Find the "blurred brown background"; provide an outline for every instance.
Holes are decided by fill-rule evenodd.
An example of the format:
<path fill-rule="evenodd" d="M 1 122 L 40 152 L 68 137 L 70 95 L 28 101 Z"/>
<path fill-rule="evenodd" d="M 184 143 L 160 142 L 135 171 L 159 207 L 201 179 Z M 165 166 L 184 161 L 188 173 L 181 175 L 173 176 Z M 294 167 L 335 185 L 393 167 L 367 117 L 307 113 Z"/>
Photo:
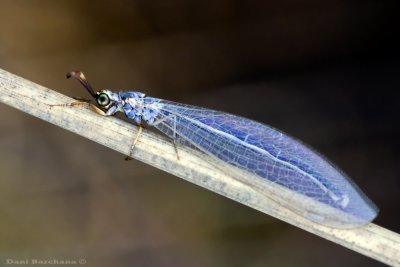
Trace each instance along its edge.
<path fill-rule="evenodd" d="M 398 204 L 400 200 L 399 79 L 398 25 L 395 21 L 396 13 L 393 2 L 376 0 L 354 1 L 327 0 L 323 1 L 236 1 L 232 0 L 106 1 L 8 1 L 0 0 L 0 67 L 25 78 L 71 96 L 89 96 L 77 83 L 65 80 L 65 73 L 73 68 L 83 70 L 94 87 L 143 91 L 149 95 L 230 112 L 272 125 L 310 144 L 333 161 L 349 174 L 382 211 L 375 222 L 400 233 L 400 219 Z M 6 259 L 86 259 L 86 266 L 382 266 L 384 265 L 346 249 L 136 161 L 125 162 L 122 155 L 1 104 L 0 112 L 0 266 L 6 266 Z"/>

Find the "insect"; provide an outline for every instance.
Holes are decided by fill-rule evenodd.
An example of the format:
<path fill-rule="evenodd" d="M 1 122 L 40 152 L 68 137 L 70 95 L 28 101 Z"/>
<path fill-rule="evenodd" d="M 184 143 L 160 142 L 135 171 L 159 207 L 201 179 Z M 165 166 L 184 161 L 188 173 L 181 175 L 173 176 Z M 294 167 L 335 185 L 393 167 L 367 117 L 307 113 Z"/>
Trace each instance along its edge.
<path fill-rule="evenodd" d="M 95 104 L 90 104 L 93 110 L 104 116 L 111 116 L 120 111 L 139 126 L 138 134 L 133 142 L 130 157 L 140 134 L 143 123 L 156 128 L 175 142 L 204 152 L 219 162 L 225 163 L 232 167 L 231 175 L 235 176 L 235 170 L 240 170 L 254 177 L 254 187 L 261 190 L 271 184 L 278 186 L 264 192 L 272 199 L 280 203 L 286 207 L 308 219 L 323 225 L 340 228 L 353 228 L 369 223 L 377 216 L 378 209 L 350 179 L 340 170 L 317 153 L 300 142 L 289 136 L 267 125 L 234 115 L 222 112 L 146 96 L 144 93 L 131 91 L 127 92 L 116 92 L 106 89 L 95 92 L 81 71 L 72 71 L 66 76 L 75 78 L 81 83 L 95 100 Z M 76 102 L 65 105 L 70 106 L 82 104 L 82 102 Z"/>

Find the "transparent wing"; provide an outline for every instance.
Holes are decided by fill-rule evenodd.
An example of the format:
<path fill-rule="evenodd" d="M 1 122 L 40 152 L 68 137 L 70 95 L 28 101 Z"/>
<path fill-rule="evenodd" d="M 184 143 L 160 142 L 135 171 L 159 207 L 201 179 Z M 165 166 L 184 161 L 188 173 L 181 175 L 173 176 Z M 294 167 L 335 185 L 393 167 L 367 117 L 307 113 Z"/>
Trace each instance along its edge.
<path fill-rule="evenodd" d="M 269 126 L 241 117 L 217 111 L 161 100 L 159 104 L 159 116 L 154 125 L 160 131 L 182 144 L 193 147 L 217 158 L 249 174 L 259 177 L 261 182 L 254 180 L 254 187 L 267 193 L 269 197 L 290 209 L 311 220 L 325 225 L 342 228 L 350 228 L 365 224 L 373 220 L 377 214 L 377 208 L 346 175 L 318 154 L 298 141 Z M 279 190 L 275 187 L 265 190 L 269 184 L 278 185 Z M 237 171 L 232 171 L 231 176 L 238 177 Z"/>

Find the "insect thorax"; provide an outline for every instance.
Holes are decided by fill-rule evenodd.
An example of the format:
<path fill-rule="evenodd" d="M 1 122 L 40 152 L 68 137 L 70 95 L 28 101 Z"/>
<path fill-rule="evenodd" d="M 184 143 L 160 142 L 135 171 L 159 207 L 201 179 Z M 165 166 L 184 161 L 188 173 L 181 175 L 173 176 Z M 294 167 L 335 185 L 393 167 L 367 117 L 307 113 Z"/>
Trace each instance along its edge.
<path fill-rule="evenodd" d="M 150 97 L 146 97 L 145 94 L 138 92 L 125 92 L 121 94 L 122 106 L 122 110 L 129 119 L 133 119 L 137 124 L 141 124 L 143 121 L 150 125 L 154 123 L 157 118 L 159 114 L 160 108 L 160 102 L 159 104 L 160 99 Z"/>

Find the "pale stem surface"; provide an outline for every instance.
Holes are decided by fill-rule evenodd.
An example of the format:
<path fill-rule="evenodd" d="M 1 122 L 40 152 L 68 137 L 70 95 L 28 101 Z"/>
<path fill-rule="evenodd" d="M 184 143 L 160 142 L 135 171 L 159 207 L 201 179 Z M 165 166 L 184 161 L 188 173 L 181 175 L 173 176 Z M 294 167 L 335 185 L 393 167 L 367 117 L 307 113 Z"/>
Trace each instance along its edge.
<path fill-rule="evenodd" d="M 372 223 L 353 229 L 336 229 L 323 226 L 309 221 L 272 201 L 252 188 L 234 179 L 211 164 L 208 156 L 183 146 L 178 146 L 179 154 L 179 160 L 177 159 L 175 150 L 172 142 L 160 135 L 144 130 L 136 145 L 133 158 L 139 160 L 205 188 L 258 210 L 314 234 L 392 266 L 400 266 L 400 235 Z M 0 69 L 0 102 L 68 130 L 126 155 L 129 153 L 132 141 L 137 133 L 137 127 L 116 118 L 99 116 L 91 110 L 85 107 L 49 108 L 49 104 L 73 103 L 73 99 Z"/>

